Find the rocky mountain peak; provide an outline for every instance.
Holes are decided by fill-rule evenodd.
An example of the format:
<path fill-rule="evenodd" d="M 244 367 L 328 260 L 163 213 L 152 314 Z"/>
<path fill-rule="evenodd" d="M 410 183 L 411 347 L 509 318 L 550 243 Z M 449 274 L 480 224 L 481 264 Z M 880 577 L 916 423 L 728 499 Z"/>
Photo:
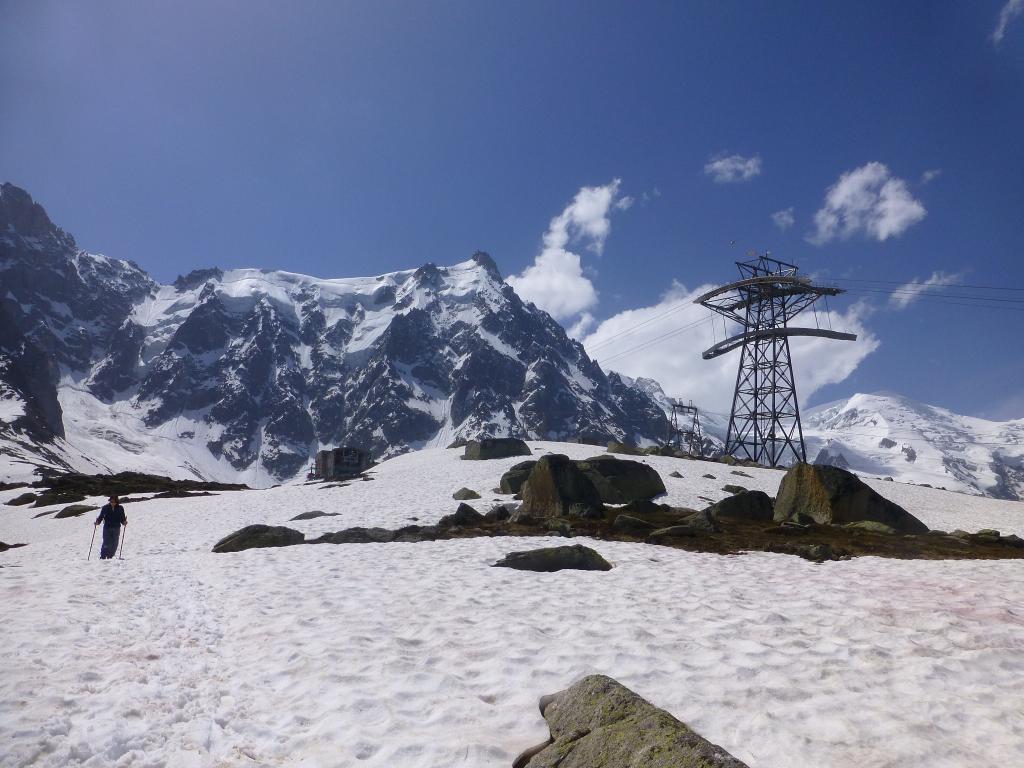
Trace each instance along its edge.
<path fill-rule="evenodd" d="M 31 195 L 25 190 L 5 181 L 0 187 L 0 236 L 5 234 L 32 239 L 44 244 L 60 245 L 70 248 L 75 248 L 74 238 L 54 225 L 43 207 L 32 199 Z"/>

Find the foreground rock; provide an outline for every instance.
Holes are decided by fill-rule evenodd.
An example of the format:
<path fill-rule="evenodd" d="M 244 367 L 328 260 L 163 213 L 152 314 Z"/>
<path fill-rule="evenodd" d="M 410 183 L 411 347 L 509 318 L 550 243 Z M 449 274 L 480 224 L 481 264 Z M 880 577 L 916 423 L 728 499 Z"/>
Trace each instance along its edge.
<path fill-rule="evenodd" d="M 600 495 L 591 480 L 565 455 L 555 454 L 542 457 L 534 467 L 522 488 L 523 503 L 514 516 L 514 520 L 550 517 L 598 517 L 604 514 Z"/>
<path fill-rule="evenodd" d="M 462 487 L 453 494 L 453 499 L 461 501 L 472 500 L 481 498 L 480 494 L 473 490 L 466 487 Z"/>
<path fill-rule="evenodd" d="M 774 509 L 774 521 L 797 520 L 801 516 L 805 516 L 820 524 L 839 525 L 862 521 L 872 521 L 884 524 L 902 533 L 925 533 L 929 530 L 925 524 L 898 505 L 884 498 L 853 474 L 838 467 L 803 464 L 796 464 L 788 470 L 781 483 Z"/>
<path fill-rule="evenodd" d="M 472 440 L 466 444 L 462 458 L 466 460 L 487 460 L 505 458 L 522 455 L 528 456 L 532 453 L 525 441 L 517 438 L 487 438 L 479 440 Z"/>
<path fill-rule="evenodd" d="M 510 553 L 492 565 L 496 567 L 506 567 L 537 572 L 555 572 L 565 569 L 606 571 L 613 568 L 600 554 L 591 548 L 579 545 L 546 548 Z"/>
<path fill-rule="evenodd" d="M 243 528 L 223 538 L 215 544 L 212 551 L 218 553 L 236 552 L 254 548 L 277 547 L 290 546 L 304 543 L 305 537 L 302 532 L 282 526 L 271 526 L 260 524 L 255 524 Z"/>
<path fill-rule="evenodd" d="M 577 467 L 584 473 L 598 491 L 602 502 L 610 504 L 623 504 L 642 499 L 649 499 L 665 493 L 666 489 L 663 480 L 654 468 L 641 462 L 621 459 L 608 455 L 604 455 L 576 462 Z"/>
<path fill-rule="evenodd" d="M 745 764 L 731 756 L 722 748 L 708 741 L 665 711 L 656 707 L 616 681 L 603 675 L 593 675 L 581 679 L 566 690 L 541 699 L 541 712 L 552 734 L 549 742 L 524 752 L 513 764 L 513 768 L 661 768 L 747 768 Z"/>

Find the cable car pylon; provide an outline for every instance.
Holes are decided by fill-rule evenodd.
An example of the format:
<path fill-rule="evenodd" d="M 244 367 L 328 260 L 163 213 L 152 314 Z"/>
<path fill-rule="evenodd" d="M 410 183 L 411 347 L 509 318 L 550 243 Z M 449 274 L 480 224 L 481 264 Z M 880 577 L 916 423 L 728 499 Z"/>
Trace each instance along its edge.
<path fill-rule="evenodd" d="M 789 327 L 793 318 L 820 298 L 844 293 L 842 289 L 816 285 L 808 278 L 798 275 L 798 267 L 772 258 L 767 254 L 744 262 L 736 262 L 741 279 L 703 294 L 693 301 L 743 326 L 743 332 L 715 344 L 702 353 L 703 359 L 708 360 L 742 347 L 724 453 L 771 467 L 779 467 L 788 456 L 798 461 L 807 462 L 789 343 L 790 337 L 807 336 L 853 341 L 857 335 L 818 328 Z"/>

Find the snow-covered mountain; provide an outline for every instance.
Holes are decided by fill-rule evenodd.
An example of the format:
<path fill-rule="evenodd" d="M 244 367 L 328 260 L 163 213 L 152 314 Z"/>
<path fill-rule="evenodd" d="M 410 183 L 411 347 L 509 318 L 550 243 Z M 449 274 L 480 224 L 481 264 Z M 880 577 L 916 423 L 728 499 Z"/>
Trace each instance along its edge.
<path fill-rule="evenodd" d="M 159 285 L 134 263 L 83 252 L 22 189 L 4 183 L 0 195 L 0 475 L 26 474 L 39 464 L 90 471 L 127 468 L 241 481 L 262 486 L 297 475 L 320 446 L 361 445 L 380 457 L 485 434 L 554 439 L 577 436 L 645 442 L 662 439 L 669 427 L 661 409 L 645 390 L 600 369 L 548 314 L 520 300 L 485 253 L 448 268 L 433 265 L 366 278 L 322 279 L 280 271 L 205 269 L 181 276 L 170 285 Z"/>
<path fill-rule="evenodd" d="M 1024 419 L 1000 422 L 959 415 L 945 409 L 920 403 L 894 394 L 856 394 L 848 400 L 822 405 L 805 414 L 803 422 L 808 458 L 819 463 L 837 464 L 860 474 L 893 478 L 897 480 L 1006 499 L 1024 499 Z"/>

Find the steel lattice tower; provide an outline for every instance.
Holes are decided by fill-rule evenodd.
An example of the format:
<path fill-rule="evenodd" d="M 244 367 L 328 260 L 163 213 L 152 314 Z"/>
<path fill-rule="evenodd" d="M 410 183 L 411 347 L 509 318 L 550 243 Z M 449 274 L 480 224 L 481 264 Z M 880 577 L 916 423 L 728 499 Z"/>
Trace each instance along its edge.
<path fill-rule="evenodd" d="M 668 443 L 681 450 L 685 440 L 688 451 L 691 456 L 703 456 L 703 438 L 700 427 L 698 409 L 691 401 L 684 405 L 681 401 L 674 399 L 669 400 L 672 407 L 672 414 L 668 439 Z M 687 416 L 691 416 L 689 429 L 682 428 L 684 421 Z"/>
<path fill-rule="evenodd" d="M 855 340 L 857 335 L 816 328 L 793 328 L 788 325 L 796 315 L 822 297 L 843 293 L 839 288 L 813 285 L 808 278 L 797 275 L 798 267 L 770 258 L 767 254 L 746 262 L 736 262 L 742 279 L 703 294 L 694 301 L 743 326 L 743 333 L 725 339 L 703 352 L 703 359 L 708 360 L 742 346 L 726 442 L 725 453 L 773 467 L 779 466 L 789 451 L 797 461 L 806 462 L 806 457 L 789 342 L 790 336 L 815 336 L 841 340 Z"/>

